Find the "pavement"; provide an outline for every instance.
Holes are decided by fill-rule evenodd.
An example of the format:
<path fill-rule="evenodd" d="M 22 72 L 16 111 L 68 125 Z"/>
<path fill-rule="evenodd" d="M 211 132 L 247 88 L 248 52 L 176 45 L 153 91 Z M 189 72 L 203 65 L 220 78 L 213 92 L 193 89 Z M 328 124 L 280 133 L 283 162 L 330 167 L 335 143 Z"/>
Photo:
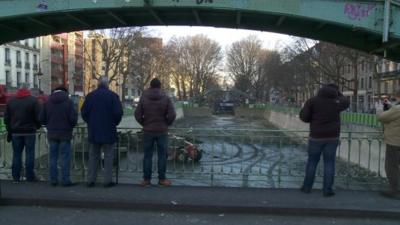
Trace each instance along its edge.
<path fill-rule="evenodd" d="M 378 192 L 338 190 L 336 196 L 329 198 L 323 197 L 321 191 L 315 190 L 309 194 L 304 194 L 295 189 L 236 188 L 171 186 L 167 188 L 155 186 L 146 188 L 130 184 L 121 184 L 111 188 L 103 188 L 100 184 L 93 188 L 87 188 L 83 183 L 72 187 L 53 187 L 44 182 L 32 183 L 14 183 L 10 181 L 1 181 L 2 195 L 0 205 L 7 209 L 26 207 L 34 207 L 55 208 L 67 210 L 85 210 L 130 211 L 137 213 L 195 213 L 211 215 L 223 215 L 227 214 L 236 215 L 262 215 L 279 216 L 286 215 L 292 217 L 321 217 L 371 219 L 400 220 L 400 201 L 381 197 Z"/>

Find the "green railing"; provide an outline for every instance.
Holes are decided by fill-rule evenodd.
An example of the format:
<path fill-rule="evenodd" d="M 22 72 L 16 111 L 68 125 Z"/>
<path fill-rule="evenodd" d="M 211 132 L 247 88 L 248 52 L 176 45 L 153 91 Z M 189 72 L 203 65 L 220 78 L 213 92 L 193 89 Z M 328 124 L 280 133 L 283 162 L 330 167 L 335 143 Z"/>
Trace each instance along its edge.
<path fill-rule="evenodd" d="M 341 119 L 343 124 L 350 124 L 366 126 L 373 127 L 380 127 L 382 126 L 378 120 L 377 119 L 376 114 L 352 113 L 354 112 L 343 112 L 341 115 Z M 297 107 L 283 106 L 279 105 L 265 104 L 252 104 L 248 106 L 250 107 L 248 108 L 262 109 L 266 109 L 275 111 L 288 114 L 296 114 L 296 115 L 300 113 L 301 108 Z"/>
<path fill-rule="evenodd" d="M 3 118 L 0 117 L 0 132 L 6 131 L 5 130 L 5 126 Z"/>
<path fill-rule="evenodd" d="M 178 128 L 169 130 L 168 169 L 168 177 L 183 185 L 258 187 L 279 187 L 290 188 L 299 187 L 304 177 L 304 166 L 307 159 L 307 150 L 308 132 L 304 131 L 245 129 L 212 129 Z M 336 187 L 347 189 L 379 189 L 386 186 L 384 176 L 385 147 L 380 132 L 342 132 L 337 153 L 336 178 Z M 143 147 L 142 134 L 138 128 L 118 128 L 118 142 L 116 146 L 116 156 L 115 171 L 121 183 L 130 183 L 141 179 L 143 164 Z M 74 181 L 85 181 L 87 177 L 89 142 L 86 128 L 81 127 L 75 129 L 72 144 L 72 156 L 71 175 Z M 37 134 L 36 147 L 36 171 L 40 179 L 46 180 L 48 176 L 48 146 L 46 134 L 43 130 Z M 0 132 L 0 173 L 4 174 L 11 179 L 12 148 L 10 143 L 6 142 L 6 134 Z M 321 185 L 323 171 L 319 168 L 317 174 L 317 185 Z M 157 171 L 157 163 L 153 163 L 153 171 Z"/>

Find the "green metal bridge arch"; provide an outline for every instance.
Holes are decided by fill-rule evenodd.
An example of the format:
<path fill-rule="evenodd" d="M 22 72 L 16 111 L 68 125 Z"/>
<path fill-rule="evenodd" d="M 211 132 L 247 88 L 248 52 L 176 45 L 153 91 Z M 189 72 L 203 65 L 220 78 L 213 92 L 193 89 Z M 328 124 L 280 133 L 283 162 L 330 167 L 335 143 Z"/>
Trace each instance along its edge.
<path fill-rule="evenodd" d="M 163 25 L 178 25 L 207 26 L 249 29 L 282 33 L 316 39 L 330 42 L 382 56 L 400 62 L 400 0 L 264 0 L 0 0 L 0 27 L 2 31 L 0 37 L 0 44 L 12 41 L 37 36 L 79 30 L 132 26 Z"/>

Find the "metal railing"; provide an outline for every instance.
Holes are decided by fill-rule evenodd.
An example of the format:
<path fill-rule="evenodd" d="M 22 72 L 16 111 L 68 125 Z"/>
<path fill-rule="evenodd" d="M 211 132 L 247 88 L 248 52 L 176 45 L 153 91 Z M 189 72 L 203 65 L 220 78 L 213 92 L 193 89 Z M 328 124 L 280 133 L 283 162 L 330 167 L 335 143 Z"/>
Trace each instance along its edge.
<path fill-rule="evenodd" d="M 187 185 L 208 186 L 272 187 L 299 187 L 304 176 L 305 165 L 307 158 L 307 147 L 308 133 L 303 131 L 258 130 L 246 129 L 191 129 L 171 129 L 169 135 L 169 154 L 167 175 L 177 184 Z M 384 146 L 380 132 L 344 132 L 340 138 L 340 145 L 337 152 L 337 164 L 336 187 L 346 189 L 380 189 L 385 186 L 384 159 Z M 136 183 L 142 178 L 142 163 L 143 153 L 140 129 L 130 128 L 119 128 L 118 133 L 118 140 L 115 165 L 119 181 L 125 183 Z M 85 181 L 86 177 L 89 143 L 88 145 L 86 128 L 81 127 L 74 131 L 72 155 L 72 176 L 75 181 Z M 41 179 L 47 180 L 48 176 L 48 148 L 45 133 L 40 131 L 37 135 L 36 152 L 36 170 Z M 12 152 L 10 144 L 5 141 L 6 137 L 5 133 L 0 134 L 0 171 L 10 179 L 11 156 Z M 319 166 L 316 182 L 317 187 L 321 185 L 322 167 Z M 157 171 L 155 167 L 157 163 L 153 162 L 153 172 Z"/>
<path fill-rule="evenodd" d="M 377 120 L 376 114 L 357 113 L 349 112 L 342 112 L 341 114 L 341 118 L 342 124 L 349 124 L 365 126 L 378 128 L 382 127 L 381 123 Z M 297 107 L 268 104 L 251 104 L 250 103 L 249 108 L 260 109 L 266 109 L 275 111 L 288 114 L 294 114 L 298 115 L 300 112 L 301 108 Z"/>

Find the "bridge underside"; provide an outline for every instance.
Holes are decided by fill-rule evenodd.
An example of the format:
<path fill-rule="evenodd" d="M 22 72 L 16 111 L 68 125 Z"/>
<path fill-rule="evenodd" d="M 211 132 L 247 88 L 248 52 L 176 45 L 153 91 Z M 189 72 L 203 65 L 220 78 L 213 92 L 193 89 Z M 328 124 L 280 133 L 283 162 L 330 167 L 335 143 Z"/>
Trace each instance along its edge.
<path fill-rule="evenodd" d="M 0 40 L 0 44 L 16 40 L 55 33 L 67 32 L 78 30 L 88 30 L 105 28 L 135 26 L 168 25 L 208 26 L 219 27 L 248 29 L 281 33 L 326 41 L 360 50 L 377 55 L 384 56 L 384 49 L 386 49 L 386 57 L 392 60 L 400 61 L 400 41 L 398 36 L 397 39 L 390 39 L 386 45 L 382 46 L 382 35 L 364 30 L 338 24 L 309 19 L 302 17 L 285 16 L 283 15 L 250 11 L 228 10 L 212 8 L 198 9 L 178 7 L 163 7 L 146 8 L 124 7 L 126 8 L 90 9 L 92 10 L 58 12 L 42 14 L 35 14 L 23 16 L 0 18 L 0 27 L 3 31 Z"/>

